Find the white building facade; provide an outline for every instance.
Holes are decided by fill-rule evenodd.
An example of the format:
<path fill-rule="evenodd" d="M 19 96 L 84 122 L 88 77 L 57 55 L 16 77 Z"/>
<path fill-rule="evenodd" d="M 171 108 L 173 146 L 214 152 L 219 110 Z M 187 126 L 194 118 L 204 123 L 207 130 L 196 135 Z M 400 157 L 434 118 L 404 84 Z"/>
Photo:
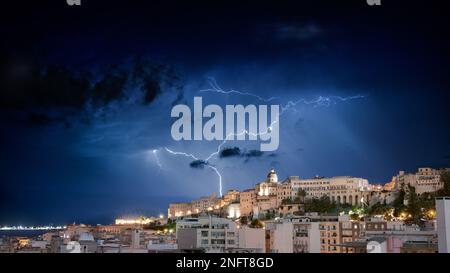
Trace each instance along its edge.
<path fill-rule="evenodd" d="M 306 198 L 319 198 L 323 196 L 328 196 L 332 202 L 335 202 L 339 204 L 343 204 L 358 205 L 362 203 L 367 203 L 372 189 L 367 179 L 344 176 L 327 178 L 321 177 L 317 177 L 310 179 L 301 179 L 295 176 L 287 178 L 291 181 L 292 195 L 293 200 L 301 189 L 306 192 Z"/>
<path fill-rule="evenodd" d="M 450 253 L 450 197 L 441 197 L 436 199 L 437 221 L 438 245 L 438 249 L 439 253 Z"/>

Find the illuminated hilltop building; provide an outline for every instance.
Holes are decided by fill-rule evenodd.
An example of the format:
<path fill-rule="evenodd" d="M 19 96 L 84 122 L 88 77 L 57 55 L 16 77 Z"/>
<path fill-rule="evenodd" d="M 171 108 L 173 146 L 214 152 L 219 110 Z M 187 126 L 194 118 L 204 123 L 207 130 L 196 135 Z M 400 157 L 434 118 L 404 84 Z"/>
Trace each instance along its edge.
<path fill-rule="evenodd" d="M 443 172 L 450 170 L 449 168 L 438 169 L 428 168 L 419 168 L 416 173 L 407 173 L 404 171 L 400 171 L 396 178 L 397 183 L 396 184 L 397 189 L 399 190 L 403 187 L 406 191 L 408 185 L 415 187 L 416 194 L 421 194 L 427 192 L 434 192 L 439 190 L 443 188 L 443 182 L 441 182 L 440 177 Z"/>
<path fill-rule="evenodd" d="M 351 177 L 349 176 L 342 176 L 327 178 L 317 176 L 311 179 L 301 179 L 297 176 L 293 176 L 288 178 L 291 184 L 292 190 L 292 198 L 295 198 L 300 190 L 303 190 L 306 194 L 305 198 L 319 198 L 323 196 L 328 196 L 333 203 L 341 204 L 360 205 L 361 203 L 368 204 L 372 190 L 372 185 L 369 184 L 367 179 Z"/>
<path fill-rule="evenodd" d="M 214 208 L 218 209 L 218 205 L 219 199 L 216 194 L 217 193 L 214 193 L 210 196 L 201 197 L 198 199 L 194 200 L 191 202 L 192 206 L 192 210 L 187 212 L 188 215 L 193 214 L 197 214 L 204 211 L 213 210 Z"/>
<path fill-rule="evenodd" d="M 190 215 L 192 212 L 192 204 L 187 202 L 175 202 L 177 203 L 172 203 L 169 205 L 168 212 L 168 218 L 173 218 L 182 217 L 188 215 Z"/>
<path fill-rule="evenodd" d="M 269 172 L 265 181 L 257 184 L 255 188 L 256 196 L 256 200 L 253 200 L 253 208 L 252 212 L 254 216 L 258 217 L 262 214 L 270 210 L 276 209 L 278 206 L 277 198 L 278 188 L 280 187 L 280 183 L 278 181 L 278 177 L 274 169 L 271 169 Z"/>
<path fill-rule="evenodd" d="M 271 169 L 267 175 L 265 180 L 255 185 L 255 188 L 242 191 L 230 190 L 221 198 L 217 198 L 214 194 L 209 197 L 203 197 L 188 203 L 170 203 L 168 211 L 169 218 L 176 218 L 204 212 L 219 212 L 224 208 L 228 211 L 232 211 L 233 216 L 228 216 L 235 219 L 236 215 L 245 216 L 253 216 L 258 217 L 268 212 L 273 212 L 278 209 L 284 200 L 295 200 L 300 190 L 305 191 L 305 198 L 319 198 L 323 196 L 328 196 L 334 202 L 342 204 L 360 205 L 362 202 L 367 205 L 370 199 L 372 188 L 366 179 L 345 176 L 328 178 L 320 177 L 315 177 L 311 179 L 301 179 L 297 176 L 290 176 L 281 183 L 275 170 Z M 233 209 L 228 208 L 232 203 Z"/>
<path fill-rule="evenodd" d="M 278 177 L 274 169 L 271 169 L 267 176 L 267 180 L 256 185 L 256 191 L 258 192 L 258 196 L 267 196 L 276 195 L 278 185 L 279 185 L 278 181 Z"/>
<path fill-rule="evenodd" d="M 230 212 L 229 218 L 234 218 L 238 215 L 259 217 L 267 213 L 275 213 L 284 201 L 296 201 L 300 191 L 304 191 L 304 198 L 308 199 L 326 196 L 333 202 L 337 204 L 360 205 L 367 206 L 375 202 L 386 200 L 388 204 L 396 197 L 395 193 L 399 184 L 407 182 L 428 185 L 420 187 L 419 192 L 427 190 L 439 189 L 438 180 L 440 176 L 436 176 L 436 171 L 422 168 L 419 175 L 399 176 L 394 177 L 393 180 L 385 185 L 370 185 L 367 179 L 347 176 L 328 177 L 322 177 L 318 176 L 308 179 L 302 179 L 297 176 L 290 176 L 280 183 L 278 176 L 275 170 L 271 169 L 268 173 L 264 181 L 256 184 L 254 188 L 248 189 L 241 192 L 237 190 L 230 190 L 221 198 L 217 198 L 214 194 L 209 197 L 203 197 L 188 203 L 174 203 L 170 204 L 168 212 L 169 218 L 173 218 L 187 216 L 204 212 L 212 212 L 217 213 Z M 232 204 L 232 208 L 227 208 Z M 417 180 L 422 182 L 413 182 Z"/>
<path fill-rule="evenodd" d="M 163 218 L 162 214 L 159 218 L 153 217 L 146 217 L 142 216 L 134 218 L 133 217 L 127 218 L 121 218 L 115 219 L 115 225 L 146 225 L 148 224 L 157 222 L 162 220 Z"/>

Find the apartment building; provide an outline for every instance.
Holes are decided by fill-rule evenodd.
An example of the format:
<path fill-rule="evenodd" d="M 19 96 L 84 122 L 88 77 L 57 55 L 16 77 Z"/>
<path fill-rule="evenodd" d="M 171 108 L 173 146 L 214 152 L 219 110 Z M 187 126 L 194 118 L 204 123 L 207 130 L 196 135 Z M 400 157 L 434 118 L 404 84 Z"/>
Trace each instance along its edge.
<path fill-rule="evenodd" d="M 188 249 L 198 249 L 219 250 L 223 250 L 229 248 L 238 248 L 238 242 L 237 228 L 236 223 L 228 219 L 209 216 L 210 217 L 187 218 L 177 221 L 176 228 L 176 236 L 179 249 L 183 250 Z"/>
<path fill-rule="evenodd" d="M 319 224 L 320 240 L 320 252 L 323 253 L 340 253 L 341 251 L 339 244 L 341 244 L 340 235 L 340 226 L 338 221 L 327 221 L 325 222 L 320 222 Z"/>
<path fill-rule="evenodd" d="M 366 225 L 366 223 L 362 221 L 356 221 L 350 220 L 349 215 L 343 215 L 339 217 L 339 233 L 340 251 L 343 253 L 353 253 L 355 248 L 348 248 L 344 245 L 348 245 L 348 243 L 358 242 L 359 241 L 364 240 Z"/>
<path fill-rule="evenodd" d="M 293 238 L 293 253 L 320 253 L 320 239 L 319 222 L 313 222 L 310 217 L 304 216 L 299 217 L 295 217 L 290 219 L 293 224 L 294 240 Z"/>
<path fill-rule="evenodd" d="M 337 216 L 320 216 L 316 213 L 311 213 L 304 216 L 293 216 L 270 221 L 266 221 L 267 245 L 266 247 L 269 252 L 282 253 L 338 253 L 339 251 L 337 244 L 339 244 L 339 225 Z"/>
<path fill-rule="evenodd" d="M 281 219 L 277 220 L 269 221 L 265 222 L 266 236 L 266 246 L 267 252 L 274 253 L 293 253 L 294 231 L 294 227 L 292 222 Z"/>
<path fill-rule="evenodd" d="M 263 253 L 266 251 L 265 246 L 265 230 L 246 227 L 239 228 L 235 222 L 228 219 L 214 217 L 186 218 L 177 222 L 177 229 L 176 236 L 178 245 L 178 249 L 182 250 L 195 249 L 202 249 L 215 252 L 242 252 Z"/>

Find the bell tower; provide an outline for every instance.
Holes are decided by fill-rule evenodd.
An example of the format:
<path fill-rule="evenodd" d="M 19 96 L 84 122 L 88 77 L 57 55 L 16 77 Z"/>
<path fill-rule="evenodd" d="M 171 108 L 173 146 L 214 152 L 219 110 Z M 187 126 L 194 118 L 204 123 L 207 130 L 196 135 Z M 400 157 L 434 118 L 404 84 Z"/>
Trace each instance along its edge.
<path fill-rule="evenodd" d="M 267 177 L 267 182 L 276 183 L 278 183 L 278 178 L 276 173 L 274 169 L 272 168 L 268 174 Z"/>

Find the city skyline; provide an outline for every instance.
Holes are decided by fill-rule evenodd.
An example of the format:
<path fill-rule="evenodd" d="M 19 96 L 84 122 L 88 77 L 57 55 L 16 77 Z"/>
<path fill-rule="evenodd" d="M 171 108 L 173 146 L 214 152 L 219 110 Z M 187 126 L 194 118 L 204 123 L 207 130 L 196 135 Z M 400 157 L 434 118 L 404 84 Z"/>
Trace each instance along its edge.
<path fill-rule="evenodd" d="M 271 169 L 263 181 L 244 191 L 232 190 L 220 197 L 213 195 L 199 198 L 188 203 L 170 203 L 167 216 L 162 214 L 156 217 L 134 216 L 116 218 L 113 224 L 81 224 L 74 223 L 63 226 L 0 227 L 0 253 L 201 253 L 335 253 L 448 253 L 449 243 L 448 235 L 449 197 L 450 187 L 450 168 L 442 169 L 420 168 L 414 173 L 399 172 L 391 182 L 384 185 L 370 185 L 366 179 L 345 177 L 302 179 L 295 177 L 280 181 L 275 170 Z M 191 261 L 183 259 L 186 265 L 178 263 L 176 267 L 189 265 Z M 209 263 L 206 258 L 206 269 Z"/>
<path fill-rule="evenodd" d="M 31 3 L 26 7 L 13 4 L 6 8 L 13 15 L 0 18 L 5 32 L 0 49 L 0 98 L 2 163 L 0 167 L 0 224 L 60 224 L 73 222 L 106 223 L 118 216 L 130 214 L 159 215 L 172 201 L 183 201 L 235 188 L 245 190 L 260 182 L 269 168 L 276 168 L 279 177 L 349 176 L 365 178 L 372 184 L 386 183 L 401 170 L 412 172 L 420 167 L 447 168 L 450 164 L 449 52 L 448 17 L 433 7 L 413 6 L 406 12 L 401 5 L 386 3 L 379 7 L 368 6 L 364 1 L 326 4 L 291 1 L 276 7 L 266 3 L 179 3 L 176 8 L 166 3 L 84 3 L 79 7 L 72 7 L 62 3 Z M 169 112 L 176 104 L 185 104 L 192 108 L 194 97 L 202 96 L 204 105 L 272 105 L 280 105 L 279 147 L 276 151 L 260 152 L 260 141 L 175 141 L 170 134 L 174 120 Z"/>

